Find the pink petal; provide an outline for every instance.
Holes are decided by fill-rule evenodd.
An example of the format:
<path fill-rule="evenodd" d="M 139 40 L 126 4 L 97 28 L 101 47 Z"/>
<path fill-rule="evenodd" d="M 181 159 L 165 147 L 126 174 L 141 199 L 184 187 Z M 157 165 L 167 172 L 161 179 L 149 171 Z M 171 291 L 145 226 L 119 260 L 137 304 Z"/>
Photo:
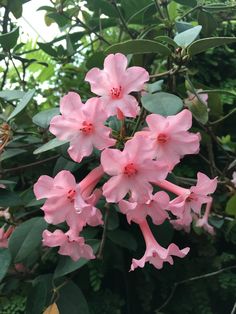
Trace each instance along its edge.
<path fill-rule="evenodd" d="M 92 140 L 91 136 L 89 135 L 80 134 L 77 138 L 75 138 L 71 141 L 70 146 L 68 150 L 68 153 L 73 160 L 79 163 L 80 162 L 81 162 L 83 158 L 91 155 L 93 151 L 93 147 Z"/>
<path fill-rule="evenodd" d="M 80 131 L 79 129 L 80 127 L 80 122 L 79 124 L 78 120 L 70 119 L 68 117 L 62 116 L 57 116 L 53 117 L 50 123 L 50 126 L 49 131 L 53 134 L 60 140 L 67 140 L 69 141 L 75 138 L 76 134 L 81 132 Z"/>
<path fill-rule="evenodd" d="M 36 183 L 34 185 L 34 193 L 36 197 L 36 200 L 50 197 L 55 196 L 55 192 L 53 189 L 54 179 L 46 175 L 42 175 L 44 176 L 40 176 L 40 177 Z"/>
<path fill-rule="evenodd" d="M 204 174 L 200 172 L 198 172 L 197 177 L 197 183 L 196 187 L 191 187 L 191 191 L 197 194 L 199 194 L 206 195 L 211 194 L 216 190 L 217 184 L 217 178 L 211 179 Z"/>
<path fill-rule="evenodd" d="M 62 98 L 60 102 L 60 112 L 64 115 L 70 117 L 71 117 L 73 112 L 76 112 L 82 108 L 83 104 L 81 101 L 80 95 L 74 92 L 70 92 Z"/>
<path fill-rule="evenodd" d="M 104 71 L 97 68 L 94 68 L 89 71 L 88 72 L 85 78 L 85 81 L 89 82 L 91 87 L 91 91 L 97 95 L 101 96 L 106 95 L 108 95 L 111 88 L 111 83 L 109 78 L 109 74 Z"/>
<path fill-rule="evenodd" d="M 131 92 L 137 91 L 141 91 L 144 87 L 144 83 L 148 81 L 149 79 L 149 75 L 147 71 L 144 68 L 136 66 L 134 66 L 127 69 L 122 84 L 124 87 L 124 93 L 128 94 Z"/>
<path fill-rule="evenodd" d="M 70 212 L 75 210 L 74 208 L 74 204 L 72 203 L 64 197 L 52 197 L 48 199 L 47 199 L 45 203 L 42 208 L 45 214 L 45 220 L 49 223 L 56 224 L 54 225 L 61 223 L 65 220 L 67 216 Z"/>
<path fill-rule="evenodd" d="M 42 235 L 43 239 L 43 244 L 44 246 L 53 247 L 60 246 L 67 241 L 67 237 L 62 231 L 57 229 L 52 234 L 50 231 L 46 230 L 44 230 Z"/>
<path fill-rule="evenodd" d="M 71 172 L 66 170 L 62 170 L 55 176 L 54 181 L 54 186 L 57 187 L 65 189 L 69 189 L 68 190 L 76 187 L 76 182 L 74 177 L 71 173 Z"/>
<path fill-rule="evenodd" d="M 167 119 L 169 123 L 169 131 L 177 132 L 175 131 L 178 130 L 178 132 L 183 131 L 187 131 L 192 125 L 192 115 L 190 111 L 186 109 L 185 109 L 176 115 L 172 116 L 168 116 Z"/>
<path fill-rule="evenodd" d="M 125 153 L 123 153 L 117 149 L 105 149 L 101 154 L 101 164 L 105 172 L 110 175 L 115 175 L 119 174 L 123 172 L 123 165 L 126 163 L 127 159 L 125 155 Z"/>
<path fill-rule="evenodd" d="M 120 201 L 121 199 L 125 197 L 125 196 L 129 191 L 130 186 L 129 181 L 122 175 L 118 175 L 109 179 L 103 186 L 103 194 L 106 198 L 107 202 L 112 202 L 116 203 Z"/>

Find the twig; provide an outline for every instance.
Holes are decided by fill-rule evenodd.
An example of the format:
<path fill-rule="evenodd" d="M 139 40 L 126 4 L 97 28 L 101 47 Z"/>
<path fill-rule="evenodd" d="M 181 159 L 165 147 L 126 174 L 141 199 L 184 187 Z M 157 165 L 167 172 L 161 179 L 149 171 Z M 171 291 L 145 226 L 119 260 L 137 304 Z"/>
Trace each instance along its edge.
<path fill-rule="evenodd" d="M 229 270 L 234 269 L 236 268 L 236 265 L 232 266 L 226 267 L 217 271 L 213 272 L 198 276 L 193 277 L 177 282 L 174 283 L 170 294 L 164 303 L 157 309 L 157 313 L 165 307 L 170 301 L 173 297 L 176 290 L 178 286 L 183 284 L 187 283 L 201 279 L 203 279 L 220 274 L 221 273 Z M 233 309 L 235 312 L 235 307 Z M 231 312 L 231 314 L 235 313 L 233 312 Z"/>
<path fill-rule="evenodd" d="M 124 28 L 133 40 L 135 38 L 132 33 L 129 29 L 123 16 L 118 6 L 117 5 L 116 1 L 112 1 L 112 3 L 116 10 L 118 14 L 122 24 Z"/>
<path fill-rule="evenodd" d="M 181 19 L 183 19 L 190 14 L 196 10 L 201 8 L 202 6 L 203 5 L 198 5 L 194 7 L 188 11 L 183 15 L 182 15 Z"/>
<path fill-rule="evenodd" d="M 27 168 L 31 167 L 47 162 L 55 159 L 59 157 L 61 155 L 57 154 L 59 155 L 54 156 L 38 161 L 34 162 L 24 165 L 12 168 L 4 169 L 0 172 L 0 174 L 11 172 L 17 171 Z"/>
<path fill-rule="evenodd" d="M 161 19 L 165 20 L 163 19 L 165 19 L 164 13 L 162 11 L 158 0 L 154 0 L 154 2 L 156 6 L 158 12 L 159 12 Z"/>
<path fill-rule="evenodd" d="M 103 232 L 101 242 L 97 256 L 98 259 L 102 259 L 103 255 L 103 251 L 105 243 L 106 238 L 107 226 L 109 214 L 110 208 L 109 209 L 109 205 L 110 204 L 106 203 L 105 208 L 106 212 L 105 210 L 104 225 Z"/>
<path fill-rule="evenodd" d="M 210 125 L 215 125 L 222 122 L 223 121 L 229 117 L 236 112 L 236 108 L 233 109 L 233 110 L 221 118 L 212 122 L 209 122 Z"/>

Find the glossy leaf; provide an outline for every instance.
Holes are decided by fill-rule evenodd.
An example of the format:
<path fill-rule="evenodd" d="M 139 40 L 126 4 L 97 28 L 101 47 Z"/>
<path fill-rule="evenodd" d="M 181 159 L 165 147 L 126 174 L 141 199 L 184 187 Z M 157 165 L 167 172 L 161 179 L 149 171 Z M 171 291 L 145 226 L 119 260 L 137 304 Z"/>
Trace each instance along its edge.
<path fill-rule="evenodd" d="M 202 32 L 205 37 L 209 36 L 215 31 L 217 27 L 217 23 L 213 16 L 208 12 L 204 10 L 200 10 L 198 16 L 198 22 L 201 26 L 202 24 Z"/>
<path fill-rule="evenodd" d="M 25 92 L 18 90 L 7 90 L 3 91 L 0 91 L 0 98 L 3 98 L 4 100 L 11 101 L 23 98 L 25 94 Z"/>
<path fill-rule="evenodd" d="M 191 44 L 188 48 L 188 54 L 191 56 L 193 56 L 212 48 L 229 44 L 234 43 L 236 42 L 236 37 L 214 37 L 212 38 L 206 38 L 198 40 Z"/>
<path fill-rule="evenodd" d="M 5 160 L 13 157 L 26 152 L 28 151 L 24 149 L 13 148 L 9 148 L 5 150 L 0 156 L 0 162 L 4 161 Z"/>
<path fill-rule="evenodd" d="M 6 208 L 9 207 L 14 207 L 22 205 L 23 203 L 22 199 L 20 198 L 18 194 L 12 191 L 10 191 L 6 189 L 0 188 L 0 207 Z"/>
<path fill-rule="evenodd" d="M 52 108 L 54 109 L 50 109 L 42 111 L 36 114 L 32 119 L 33 123 L 34 123 L 42 128 L 46 128 L 49 127 L 50 122 L 53 117 L 60 114 L 60 112 L 59 108 Z"/>
<path fill-rule="evenodd" d="M 19 36 L 19 27 L 18 27 L 13 30 L 12 31 L 5 34 L 0 35 L 0 44 L 3 49 L 7 51 L 11 50 L 16 44 Z"/>
<path fill-rule="evenodd" d="M 58 278 L 66 275 L 80 268 L 89 262 L 90 261 L 82 258 L 75 262 L 70 257 L 66 256 L 60 256 L 59 261 L 56 267 L 54 275 L 54 278 Z M 89 240 L 91 241 L 87 241 L 87 244 L 91 245 L 93 249 L 94 255 L 97 252 L 100 244 L 100 241 L 96 240 Z"/>
<path fill-rule="evenodd" d="M 106 51 L 107 54 L 112 53 L 120 52 L 126 54 L 135 54 L 154 53 L 160 54 L 166 56 L 167 56 L 171 54 L 171 50 L 167 47 L 158 42 L 157 42 L 150 40 L 141 39 L 137 39 L 135 40 L 131 40 L 113 45 L 109 47 Z"/>
<path fill-rule="evenodd" d="M 15 109 L 12 112 L 8 118 L 8 121 L 13 118 L 17 115 L 26 107 L 33 97 L 35 92 L 35 90 L 31 90 L 27 92 L 20 101 L 17 105 Z"/>
<path fill-rule="evenodd" d="M 53 57 L 57 57 L 58 55 L 57 51 L 53 48 L 52 49 L 52 44 L 50 43 L 39 43 L 38 41 L 38 45 L 44 52 Z"/>
<path fill-rule="evenodd" d="M 185 48 L 187 47 L 197 38 L 201 31 L 202 27 L 203 26 L 199 25 L 198 26 L 191 28 L 185 31 L 178 34 L 174 37 L 174 40 L 180 47 Z"/>
<path fill-rule="evenodd" d="M 56 138 L 55 138 L 51 140 L 37 149 L 32 153 L 36 154 L 43 153 L 43 152 L 51 150 L 57 147 L 61 146 L 66 143 L 68 142 L 66 141 L 61 141 Z"/>
<path fill-rule="evenodd" d="M 73 282 L 69 282 L 68 284 L 64 286 L 60 289 L 59 298 L 57 302 L 56 301 L 59 311 L 60 314 L 89 314 L 89 310 L 87 302 L 79 287 L 74 283 Z"/>
<path fill-rule="evenodd" d="M 1 248 L 0 251 L 0 265 L 1 263 L 0 272 L 0 283 L 2 280 L 5 276 L 6 275 L 11 262 L 11 256 L 8 249 Z"/>
<path fill-rule="evenodd" d="M 111 241 L 120 246 L 128 249 L 132 251 L 135 251 L 137 248 L 137 244 L 136 240 L 131 233 L 123 230 L 117 229 L 116 230 L 110 231 L 107 232 L 107 236 Z"/>
<path fill-rule="evenodd" d="M 36 217 L 28 220 L 19 225 L 14 231 L 10 238 L 9 243 L 9 249 L 11 253 L 12 257 L 16 263 L 24 261 L 31 253 L 32 251 L 36 249 L 41 245 L 42 237 L 42 232 L 47 228 L 47 224 L 42 217 Z"/>
<path fill-rule="evenodd" d="M 142 97 L 141 100 L 143 107 L 150 112 L 153 113 L 159 114 L 163 116 L 173 115 L 177 113 L 181 110 L 183 106 L 183 102 L 182 101 L 178 96 L 171 94 L 163 92 L 159 92 L 155 94 L 147 94 Z"/>
<path fill-rule="evenodd" d="M 231 197 L 227 203 L 226 208 L 226 213 L 232 215 L 234 215 L 236 218 L 236 195 L 235 195 Z"/>

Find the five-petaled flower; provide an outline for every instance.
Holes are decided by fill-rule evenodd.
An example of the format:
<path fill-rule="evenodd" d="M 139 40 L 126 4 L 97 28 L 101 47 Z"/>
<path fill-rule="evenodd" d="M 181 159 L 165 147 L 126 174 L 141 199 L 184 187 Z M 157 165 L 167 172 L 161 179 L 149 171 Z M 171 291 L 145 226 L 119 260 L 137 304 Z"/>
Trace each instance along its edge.
<path fill-rule="evenodd" d="M 106 111 L 110 116 L 117 115 L 120 117 L 124 116 L 129 117 L 136 117 L 139 112 L 139 107 L 136 98 L 129 93 L 134 92 L 142 91 L 145 82 L 149 81 L 149 75 L 145 68 L 134 66 L 127 69 L 127 59 L 122 53 L 117 53 L 115 54 L 111 54 L 105 58 L 103 71 L 98 68 L 91 69 L 84 79 L 90 83 L 92 92 L 101 97 L 101 101 Z"/>
<path fill-rule="evenodd" d="M 53 117 L 50 123 L 50 132 L 52 133 L 61 140 L 66 140 L 70 142 L 68 153 L 73 160 L 80 163 L 84 157 L 91 155 L 94 147 L 100 150 L 114 145 L 116 141 L 109 137 L 111 129 L 103 125 L 104 124 L 108 116 L 99 103 L 100 102 L 99 98 L 90 98 L 84 105 L 81 101 L 80 95 L 73 92 L 71 92 L 62 98 L 60 105 L 60 109 L 61 115 Z"/>

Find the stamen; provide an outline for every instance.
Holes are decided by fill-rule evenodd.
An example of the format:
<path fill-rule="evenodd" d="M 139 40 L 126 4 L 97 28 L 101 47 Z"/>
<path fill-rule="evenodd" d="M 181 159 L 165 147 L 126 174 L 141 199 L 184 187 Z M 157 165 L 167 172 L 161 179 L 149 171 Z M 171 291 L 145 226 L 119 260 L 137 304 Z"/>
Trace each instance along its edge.
<path fill-rule="evenodd" d="M 121 86 L 117 87 L 119 88 L 115 87 L 111 88 L 110 92 L 113 99 L 119 99 L 121 96 Z"/>
<path fill-rule="evenodd" d="M 72 202 L 73 202 L 76 192 L 74 189 L 70 189 L 67 194 L 67 199 L 68 199 Z"/>
<path fill-rule="evenodd" d="M 129 177 L 134 175 L 137 174 L 137 170 L 134 165 L 133 163 L 130 163 L 124 167 L 124 171 L 123 173 Z"/>
<path fill-rule="evenodd" d="M 157 141 L 161 144 L 163 144 L 167 142 L 168 138 L 168 136 L 166 134 L 162 133 L 160 133 L 157 137 Z"/>
<path fill-rule="evenodd" d="M 93 131 L 93 124 L 89 122 L 85 121 L 82 123 L 82 128 L 81 126 L 80 131 L 87 135 L 92 133 Z"/>

